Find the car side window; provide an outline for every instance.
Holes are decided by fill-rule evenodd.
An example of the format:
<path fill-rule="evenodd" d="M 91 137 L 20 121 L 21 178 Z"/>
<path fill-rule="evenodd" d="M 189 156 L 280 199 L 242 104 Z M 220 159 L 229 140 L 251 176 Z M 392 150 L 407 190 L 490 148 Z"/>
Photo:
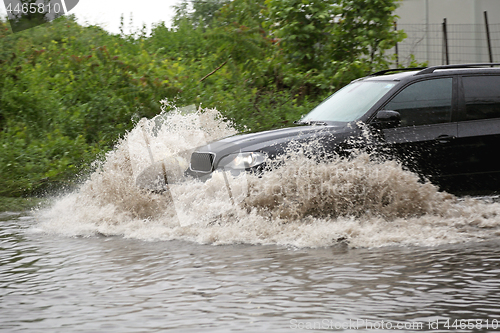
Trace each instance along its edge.
<path fill-rule="evenodd" d="M 400 92 L 385 106 L 385 110 L 391 110 L 399 112 L 401 116 L 401 126 L 417 126 L 421 125 L 443 123 L 451 121 L 452 107 L 452 78 L 442 78 L 417 82 L 410 85 Z"/>
<path fill-rule="evenodd" d="M 496 118 L 500 118 L 500 76 L 472 76 L 470 77 L 463 77 L 463 84 L 466 108 L 466 120 L 476 120 Z"/>

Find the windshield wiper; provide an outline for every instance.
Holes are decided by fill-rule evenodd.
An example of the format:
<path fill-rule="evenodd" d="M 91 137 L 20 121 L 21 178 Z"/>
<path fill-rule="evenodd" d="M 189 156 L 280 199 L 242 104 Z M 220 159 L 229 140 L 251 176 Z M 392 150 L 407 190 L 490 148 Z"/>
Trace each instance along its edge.
<path fill-rule="evenodd" d="M 322 125 L 324 126 L 329 125 L 326 122 L 322 121 L 294 121 L 294 124 L 301 125 Z"/>

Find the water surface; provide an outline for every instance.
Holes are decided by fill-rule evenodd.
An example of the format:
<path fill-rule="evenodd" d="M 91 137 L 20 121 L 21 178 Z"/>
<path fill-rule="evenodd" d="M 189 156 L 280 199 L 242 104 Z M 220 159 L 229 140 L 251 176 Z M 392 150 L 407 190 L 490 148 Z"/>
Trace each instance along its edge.
<path fill-rule="evenodd" d="M 56 236 L 33 231 L 36 221 L 30 215 L 1 214 L 0 234 L 0 330 L 7 332 L 38 332 L 42 330 L 53 332 L 158 332 L 168 329 L 197 332 L 270 331 L 287 332 L 310 327 L 332 328 L 350 320 L 377 325 L 380 321 L 405 324 L 423 323 L 422 330 L 430 330 L 428 324 L 440 320 L 441 331 L 449 331 L 443 326 L 446 320 L 469 319 L 492 322 L 500 316 L 500 240 L 425 247 L 414 246 L 408 247 L 399 246 L 353 249 L 345 245 L 314 249 L 271 245 L 204 245 L 183 241 L 147 241 L 128 239 L 117 236 L 72 237 Z"/>

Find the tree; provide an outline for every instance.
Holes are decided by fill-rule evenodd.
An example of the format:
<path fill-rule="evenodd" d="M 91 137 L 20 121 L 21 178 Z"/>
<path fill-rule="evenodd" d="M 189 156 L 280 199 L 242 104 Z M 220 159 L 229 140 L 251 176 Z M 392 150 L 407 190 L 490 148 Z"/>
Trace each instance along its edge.
<path fill-rule="evenodd" d="M 279 41 L 279 47 L 285 52 L 287 60 L 299 66 L 302 70 L 321 69 L 323 56 L 321 53 L 323 48 L 331 43 L 332 38 L 334 13 L 335 5 L 334 1 L 316 0 L 265 0 L 269 10 L 270 19 L 267 23 L 268 26 Z"/>
<path fill-rule="evenodd" d="M 304 95 L 317 94 L 324 90 L 329 91 L 340 88 L 351 80 L 367 74 L 373 70 L 388 65 L 384 52 L 394 46 L 396 42 L 404 39 L 404 32 L 392 30 L 396 16 L 392 13 L 397 7 L 399 0 L 266 0 L 270 15 L 269 28 L 279 41 L 278 50 L 286 61 L 285 67 L 288 74 L 284 81 L 293 86 L 298 86 Z"/>
<path fill-rule="evenodd" d="M 338 22 L 335 27 L 335 36 L 334 47 L 332 51 L 334 59 L 345 59 L 353 61 L 360 57 L 365 58 L 369 63 L 371 68 L 380 66 L 385 67 L 388 65 L 384 57 L 384 52 L 391 48 L 405 37 L 404 31 L 394 31 L 393 26 L 397 18 L 393 13 L 398 6 L 399 0 L 340 0 L 336 18 Z"/>
<path fill-rule="evenodd" d="M 222 7 L 231 0 L 184 0 L 178 5 L 174 6 L 176 13 L 173 20 L 174 26 L 179 26 L 181 20 L 188 20 L 195 28 L 199 26 L 206 28 L 210 27 L 218 11 Z"/>

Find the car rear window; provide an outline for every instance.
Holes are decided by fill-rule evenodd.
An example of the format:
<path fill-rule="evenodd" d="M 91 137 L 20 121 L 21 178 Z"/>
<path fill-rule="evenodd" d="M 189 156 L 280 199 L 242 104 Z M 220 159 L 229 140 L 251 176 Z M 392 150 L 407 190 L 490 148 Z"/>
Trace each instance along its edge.
<path fill-rule="evenodd" d="M 472 76 L 468 77 L 463 77 L 463 84 L 465 97 L 466 111 L 466 120 L 477 120 L 495 118 L 500 118 L 500 76 Z"/>

